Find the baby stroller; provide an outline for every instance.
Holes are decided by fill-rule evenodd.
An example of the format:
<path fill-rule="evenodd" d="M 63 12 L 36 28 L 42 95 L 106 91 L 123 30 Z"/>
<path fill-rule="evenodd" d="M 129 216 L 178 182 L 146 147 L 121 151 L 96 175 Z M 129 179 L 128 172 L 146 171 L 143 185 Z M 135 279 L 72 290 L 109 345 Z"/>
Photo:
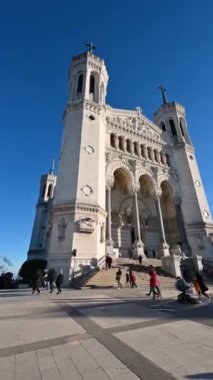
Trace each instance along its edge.
<path fill-rule="evenodd" d="M 175 285 L 176 289 L 180 292 L 177 297 L 178 302 L 182 303 L 183 304 L 189 303 L 190 304 L 194 304 L 196 303 L 196 299 L 195 299 L 191 296 L 192 294 L 192 288 L 191 290 L 192 284 L 187 284 L 182 277 L 177 277 L 176 280 Z"/>

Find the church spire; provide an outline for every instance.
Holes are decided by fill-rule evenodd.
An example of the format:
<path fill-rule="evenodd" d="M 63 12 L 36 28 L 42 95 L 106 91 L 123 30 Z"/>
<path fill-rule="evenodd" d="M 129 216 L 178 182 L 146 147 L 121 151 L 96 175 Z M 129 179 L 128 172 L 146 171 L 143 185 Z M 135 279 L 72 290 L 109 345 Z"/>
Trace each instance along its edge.
<path fill-rule="evenodd" d="M 162 83 L 159 87 L 159 89 L 160 89 L 162 93 L 163 105 L 167 104 L 168 102 L 166 95 L 166 90 L 163 86 Z"/>
<path fill-rule="evenodd" d="M 54 175 L 54 160 L 53 158 L 49 172 L 50 175 Z"/>

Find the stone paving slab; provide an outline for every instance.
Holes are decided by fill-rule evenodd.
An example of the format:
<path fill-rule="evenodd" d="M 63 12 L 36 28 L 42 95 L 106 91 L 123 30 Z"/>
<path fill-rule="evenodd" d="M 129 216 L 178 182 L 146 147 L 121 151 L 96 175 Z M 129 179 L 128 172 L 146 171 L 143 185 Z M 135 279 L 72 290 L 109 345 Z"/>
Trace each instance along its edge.
<path fill-rule="evenodd" d="M 189 376 L 193 379 L 192 375 L 200 374 L 211 373 L 212 377 L 205 377 L 209 379 L 213 379 L 213 329 L 211 327 L 202 325 L 191 321 L 183 320 L 169 323 L 157 326 L 148 327 L 129 332 L 115 334 L 115 336 L 144 356 L 165 370 L 169 371 L 178 379 L 185 379 Z M 200 379 L 206 379 L 201 375 Z"/>
<path fill-rule="evenodd" d="M 67 314 L 44 296 L 38 296 L 22 297 L 20 296 L 17 302 L 15 298 L 13 302 L 5 300 L 0 305 L 0 349 L 3 348 L 16 346 L 17 344 L 21 345 L 44 340 L 70 335 L 83 333 L 86 331 L 71 318 L 67 318 Z"/>
<path fill-rule="evenodd" d="M 153 310 L 146 307 L 140 306 L 133 303 L 127 303 L 123 301 L 114 305 L 110 303 L 104 306 L 99 306 L 91 308 L 89 307 L 84 309 L 79 307 L 80 312 L 103 328 L 110 328 L 118 326 L 125 326 L 141 322 L 145 322 L 148 320 L 162 319 L 165 318 L 165 313 Z M 166 315 L 167 318 L 170 318 L 170 315 Z"/>

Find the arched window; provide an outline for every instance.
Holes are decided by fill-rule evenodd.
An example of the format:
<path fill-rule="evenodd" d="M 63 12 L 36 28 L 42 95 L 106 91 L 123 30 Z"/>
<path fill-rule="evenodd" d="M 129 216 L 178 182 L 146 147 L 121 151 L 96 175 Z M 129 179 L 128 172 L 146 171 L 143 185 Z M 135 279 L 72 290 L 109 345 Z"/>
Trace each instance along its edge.
<path fill-rule="evenodd" d="M 145 157 L 144 154 L 144 152 L 143 145 L 140 145 L 141 152 L 141 156 L 144 157 Z"/>
<path fill-rule="evenodd" d="M 115 138 L 114 134 L 111 134 L 110 137 L 110 144 L 114 149 L 115 147 Z"/>
<path fill-rule="evenodd" d="M 180 122 L 180 126 L 181 132 L 183 137 L 185 137 L 185 136 L 182 123 L 181 124 L 181 119 Z"/>
<path fill-rule="evenodd" d="M 78 78 L 78 80 L 77 93 L 82 93 L 83 87 L 83 74 L 80 74 Z"/>
<path fill-rule="evenodd" d="M 48 190 L 47 196 L 50 197 L 52 192 L 52 185 L 49 185 Z"/>
<path fill-rule="evenodd" d="M 170 123 L 171 132 L 173 137 L 176 136 L 177 136 L 177 134 L 175 124 L 173 120 L 174 119 L 170 119 L 169 123 Z"/>
<path fill-rule="evenodd" d="M 166 127 L 164 123 L 162 122 L 160 126 L 161 126 L 162 131 L 166 132 Z"/>
<path fill-rule="evenodd" d="M 134 147 L 134 154 L 137 155 L 138 155 L 137 144 L 136 142 L 133 143 Z"/>
<path fill-rule="evenodd" d="M 45 195 L 46 189 L 46 185 L 44 185 L 43 188 L 42 193 L 42 197 L 46 196 Z"/>
<path fill-rule="evenodd" d="M 90 83 L 89 92 L 91 95 L 91 92 L 94 96 L 95 88 L 95 79 L 94 75 L 91 74 L 90 77 Z"/>
<path fill-rule="evenodd" d="M 122 150 L 123 150 L 122 137 L 120 136 L 118 137 L 119 145 L 119 149 Z"/>

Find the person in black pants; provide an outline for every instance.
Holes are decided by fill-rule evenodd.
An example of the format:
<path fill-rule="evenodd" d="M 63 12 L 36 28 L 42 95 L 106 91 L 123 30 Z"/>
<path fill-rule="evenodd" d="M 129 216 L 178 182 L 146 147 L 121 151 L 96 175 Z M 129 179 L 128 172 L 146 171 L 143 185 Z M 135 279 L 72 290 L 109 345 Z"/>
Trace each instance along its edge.
<path fill-rule="evenodd" d="M 58 274 L 56 281 L 57 293 L 55 294 L 59 294 L 62 293 L 61 287 L 62 287 L 63 282 L 64 278 L 62 270 L 61 273 Z"/>

